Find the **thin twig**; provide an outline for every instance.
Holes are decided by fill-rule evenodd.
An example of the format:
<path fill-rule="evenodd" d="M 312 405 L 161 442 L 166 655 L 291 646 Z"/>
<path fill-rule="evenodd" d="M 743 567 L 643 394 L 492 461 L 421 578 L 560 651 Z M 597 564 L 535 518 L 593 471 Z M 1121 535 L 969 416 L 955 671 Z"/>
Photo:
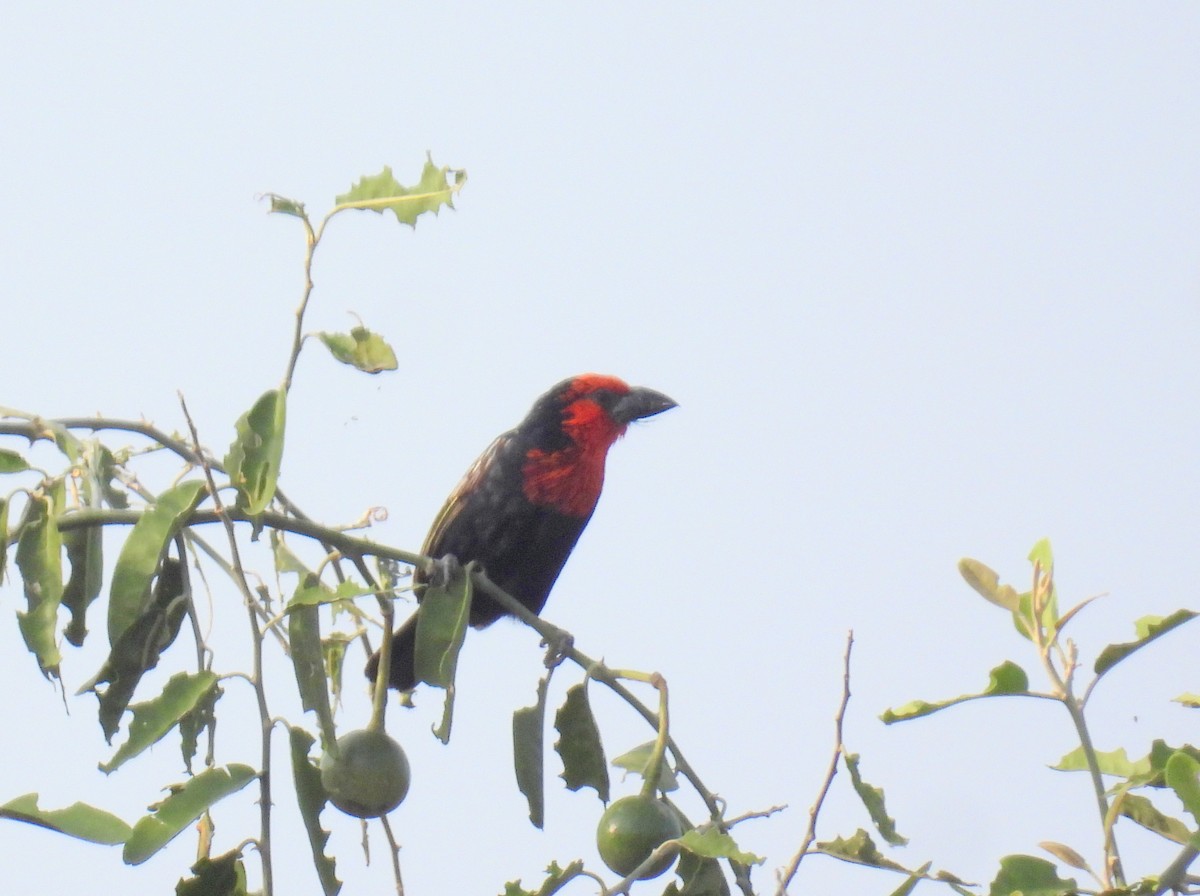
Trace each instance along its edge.
<path fill-rule="evenodd" d="M 404 889 L 401 872 L 401 867 L 399 859 L 400 847 L 394 836 L 388 817 L 384 815 L 380 819 L 388 841 L 392 860 L 397 896 L 404 896 Z"/>
<path fill-rule="evenodd" d="M 816 827 L 819 814 L 836 775 L 839 763 L 844 753 L 843 731 L 845 715 L 851 694 L 850 687 L 850 664 L 853 641 L 853 631 L 848 632 L 843 664 L 843 686 L 841 700 L 835 716 L 835 744 L 824 780 L 816 799 L 809 811 L 809 823 L 800 847 L 785 870 L 778 874 L 778 885 L 775 896 L 783 896 L 816 838 Z"/>

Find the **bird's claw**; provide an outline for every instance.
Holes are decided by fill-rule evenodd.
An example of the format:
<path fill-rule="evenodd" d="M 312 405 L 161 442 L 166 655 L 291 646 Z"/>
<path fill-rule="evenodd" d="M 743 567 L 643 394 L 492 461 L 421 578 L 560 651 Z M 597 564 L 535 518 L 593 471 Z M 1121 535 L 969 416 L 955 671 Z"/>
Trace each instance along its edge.
<path fill-rule="evenodd" d="M 438 558 L 434 559 L 428 571 L 427 581 L 429 585 L 435 588 L 444 588 L 461 573 L 462 565 L 454 554 L 446 554 Z"/>
<path fill-rule="evenodd" d="M 574 646 L 574 636 L 566 630 L 556 629 L 554 635 L 543 639 L 540 644 L 548 649 L 544 660 L 546 668 L 552 669 L 558 666 L 567 656 Z"/>

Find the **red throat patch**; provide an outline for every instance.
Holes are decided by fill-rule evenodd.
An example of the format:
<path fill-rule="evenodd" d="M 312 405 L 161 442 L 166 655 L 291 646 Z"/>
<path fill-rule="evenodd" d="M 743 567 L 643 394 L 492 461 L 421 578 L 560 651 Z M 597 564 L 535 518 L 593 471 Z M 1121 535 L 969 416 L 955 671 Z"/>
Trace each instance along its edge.
<path fill-rule="evenodd" d="M 548 507 L 570 516 L 587 517 L 593 512 L 603 486 L 606 456 L 611 445 L 624 434 L 626 427 L 615 422 L 604 408 L 590 398 L 579 398 L 567 405 L 563 412 L 562 429 L 573 443 L 552 453 L 533 448 L 528 452 L 522 470 L 524 495 L 532 504 Z"/>

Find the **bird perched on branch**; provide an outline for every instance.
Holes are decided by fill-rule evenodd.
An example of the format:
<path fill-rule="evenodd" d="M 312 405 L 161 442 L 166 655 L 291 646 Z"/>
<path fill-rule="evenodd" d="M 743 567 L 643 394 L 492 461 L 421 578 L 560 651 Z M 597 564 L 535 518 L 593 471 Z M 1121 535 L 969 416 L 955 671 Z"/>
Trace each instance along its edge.
<path fill-rule="evenodd" d="M 615 376 L 584 374 L 560 382 L 539 398 L 519 426 L 499 436 L 468 470 L 435 519 L 421 552 L 436 559 L 452 554 L 462 565 L 476 560 L 491 580 L 535 613 L 541 611 L 556 580 L 594 510 L 602 490 L 607 452 L 632 421 L 652 416 L 676 406 L 676 401 L 654 390 L 631 386 Z M 388 686 L 404 691 L 415 688 L 414 655 L 418 610 L 393 635 Z M 505 614 L 494 600 L 475 590 L 468 620 L 474 628 L 486 627 Z M 414 574 L 414 588 L 419 600 L 429 575 L 421 569 Z M 377 651 L 368 662 L 366 675 L 374 681 L 380 657 Z"/>

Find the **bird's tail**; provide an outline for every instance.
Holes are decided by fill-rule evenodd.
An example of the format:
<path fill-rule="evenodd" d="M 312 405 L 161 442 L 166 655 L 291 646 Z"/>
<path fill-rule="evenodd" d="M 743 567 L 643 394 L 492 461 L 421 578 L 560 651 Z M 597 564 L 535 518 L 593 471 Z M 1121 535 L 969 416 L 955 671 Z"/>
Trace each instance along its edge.
<path fill-rule="evenodd" d="M 415 671 L 415 650 L 417 613 L 414 612 L 393 634 L 388 681 L 388 686 L 401 691 L 411 690 L 416 686 Z M 365 671 L 366 676 L 374 683 L 380 660 L 380 652 L 376 651 L 369 659 Z"/>

